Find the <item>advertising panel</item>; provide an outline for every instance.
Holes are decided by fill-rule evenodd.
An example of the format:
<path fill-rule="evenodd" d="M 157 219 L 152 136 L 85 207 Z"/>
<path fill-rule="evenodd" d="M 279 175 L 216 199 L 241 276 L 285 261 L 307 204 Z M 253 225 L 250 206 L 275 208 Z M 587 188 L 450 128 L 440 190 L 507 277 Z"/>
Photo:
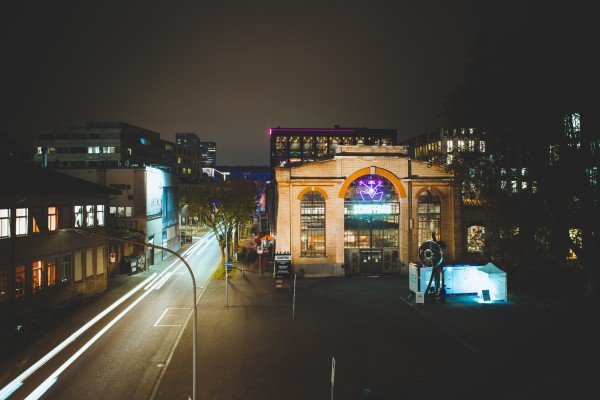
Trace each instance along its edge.
<path fill-rule="evenodd" d="M 162 215 L 163 199 L 163 185 L 164 187 L 163 177 L 164 173 L 156 168 L 146 167 L 146 206 L 147 216 Z"/>

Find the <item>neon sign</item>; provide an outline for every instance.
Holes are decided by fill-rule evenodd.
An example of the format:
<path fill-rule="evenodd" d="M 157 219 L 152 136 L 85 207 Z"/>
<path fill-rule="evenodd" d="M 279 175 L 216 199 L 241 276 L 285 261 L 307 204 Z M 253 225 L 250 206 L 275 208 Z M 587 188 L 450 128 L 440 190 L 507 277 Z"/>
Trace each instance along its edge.
<path fill-rule="evenodd" d="M 358 204 L 353 204 L 353 213 L 362 215 L 367 214 L 392 214 L 392 203 L 360 203 Z"/>
<path fill-rule="evenodd" d="M 362 200 L 373 201 L 380 201 L 385 193 L 382 191 L 383 185 L 381 180 L 371 180 L 365 181 L 361 180 L 358 182 L 359 190 L 359 194 Z"/>

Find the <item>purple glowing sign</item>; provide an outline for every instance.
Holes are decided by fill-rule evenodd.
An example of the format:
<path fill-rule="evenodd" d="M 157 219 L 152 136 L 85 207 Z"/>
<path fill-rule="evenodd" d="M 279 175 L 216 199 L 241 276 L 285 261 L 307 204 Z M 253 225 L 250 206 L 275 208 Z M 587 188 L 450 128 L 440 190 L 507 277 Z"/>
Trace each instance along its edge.
<path fill-rule="evenodd" d="M 383 190 L 383 185 L 381 180 L 369 180 L 365 181 L 362 180 L 358 181 L 359 190 L 359 194 L 363 200 L 374 201 L 374 200 L 379 201 L 381 200 L 384 194 Z"/>

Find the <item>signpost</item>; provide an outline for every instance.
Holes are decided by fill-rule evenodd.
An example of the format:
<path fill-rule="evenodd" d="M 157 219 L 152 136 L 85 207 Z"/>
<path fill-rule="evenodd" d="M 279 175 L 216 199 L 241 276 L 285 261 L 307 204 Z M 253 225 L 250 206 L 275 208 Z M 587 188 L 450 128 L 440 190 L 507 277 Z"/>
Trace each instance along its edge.
<path fill-rule="evenodd" d="M 233 263 L 228 261 L 228 262 L 225 263 L 225 283 L 226 301 L 226 305 L 228 308 L 228 280 L 229 270 L 233 265 Z"/>
<path fill-rule="evenodd" d="M 275 270 L 275 274 L 276 290 L 285 288 L 286 289 L 291 289 L 291 285 L 290 283 L 292 270 L 291 259 L 291 254 L 287 253 L 282 254 L 276 254 L 274 266 Z"/>
<path fill-rule="evenodd" d="M 335 399 L 334 398 L 334 390 L 335 372 L 335 359 L 336 358 L 332 357 L 331 372 L 331 400 Z"/>
<path fill-rule="evenodd" d="M 262 245 L 258 245 L 256 249 L 258 256 L 258 274 L 260 278 L 262 275 L 262 269 L 261 256 L 263 252 L 263 248 Z"/>

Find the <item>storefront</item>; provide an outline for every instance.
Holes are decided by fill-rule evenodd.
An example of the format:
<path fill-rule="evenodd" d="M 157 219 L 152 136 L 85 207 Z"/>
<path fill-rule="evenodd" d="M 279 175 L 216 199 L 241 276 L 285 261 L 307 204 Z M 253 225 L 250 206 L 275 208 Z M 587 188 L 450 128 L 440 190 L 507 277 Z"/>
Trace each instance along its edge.
<path fill-rule="evenodd" d="M 444 168 L 409 159 L 406 154 L 406 148 L 401 146 L 340 146 L 333 158 L 299 165 L 275 168 L 277 201 L 276 252 L 291 252 L 293 268 L 303 270 L 305 276 L 341 276 L 353 274 L 374 275 L 406 273 L 408 262 L 416 260 L 418 247 L 421 242 L 431 238 L 432 233 L 447 243 L 446 257 L 450 260 L 460 257 L 462 242 L 460 222 L 460 202 L 450 174 Z"/>

